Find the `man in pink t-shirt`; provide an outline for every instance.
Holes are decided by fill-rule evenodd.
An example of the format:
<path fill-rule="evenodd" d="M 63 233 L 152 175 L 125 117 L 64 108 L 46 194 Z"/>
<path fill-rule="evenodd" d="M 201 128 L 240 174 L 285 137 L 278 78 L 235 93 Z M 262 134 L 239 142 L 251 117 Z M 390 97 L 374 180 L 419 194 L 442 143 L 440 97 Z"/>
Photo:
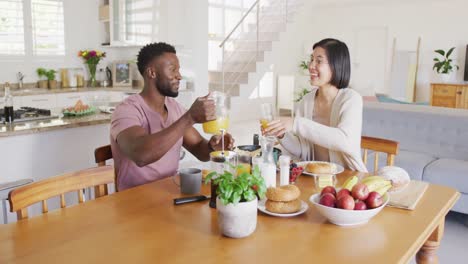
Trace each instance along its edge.
<path fill-rule="evenodd" d="M 198 98 L 187 111 L 174 99 L 178 95 L 179 83 L 181 76 L 179 70 L 179 63 L 174 47 L 165 43 L 153 43 L 147 45 L 140 50 L 137 60 L 138 69 L 144 79 L 144 87 L 141 93 L 129 97 L 118 106 L 112 116 L 111 123 L 111 145 L 117 176 L 117 186 L 120 191 L 150 182 L 174 175 L 178 168 L 180 151 L 182 146 L 202 161 L 209 161 L 209 153 L 214 150 L 221 150 L 221 136 L 214 136 L 208 141 L 201 136 L 193 126 L 196 123 L 202 123 L 216 119 L 214 101 L 207 96 Z M 234 142 L 230 134 L 225 134 L 225 149 L 231 149 Z"/>

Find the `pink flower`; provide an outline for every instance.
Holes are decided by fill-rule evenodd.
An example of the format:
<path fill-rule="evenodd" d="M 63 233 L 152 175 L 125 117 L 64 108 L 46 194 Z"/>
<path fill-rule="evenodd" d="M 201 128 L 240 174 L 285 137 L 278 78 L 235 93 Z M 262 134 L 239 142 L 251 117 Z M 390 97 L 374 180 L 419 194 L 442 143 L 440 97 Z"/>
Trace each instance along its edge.
<path fill-rule="evenodd" d="M 96 51 L 92 50 L 89 52 L 90 57 L 96 57 Z"/>

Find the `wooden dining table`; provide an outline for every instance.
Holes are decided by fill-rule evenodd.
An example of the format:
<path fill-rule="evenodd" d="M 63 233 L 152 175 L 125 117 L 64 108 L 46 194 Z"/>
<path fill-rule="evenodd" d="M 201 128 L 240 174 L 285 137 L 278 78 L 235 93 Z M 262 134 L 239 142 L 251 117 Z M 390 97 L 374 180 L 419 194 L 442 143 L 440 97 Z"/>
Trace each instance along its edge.
<path fill-rule="evenodd" d="M 293 217 L 276 217 L 259 212 L 256 231 L 246 238 L 236 239 L 225 237 L 219 232 L 216 210 L 209 207 L 208 200 L 180 205 L 173 205 L 173 199 L 184 196 L 170 178 L 158 181 L 96 199 L 85 203 L 5 225 L 0 225 L 0 263 L 229 263 L 408 263 L 415 255 L 418 263 L 437 263 L 436 252 L 443 234 L 445 217 L 460 195 L 454 188 L 430 184 L 414 211 L 386 207 L 366 224 L 353 227 L 341 227 L 328 222 L 308 200 L 315 191 L 313 177 L 301 175 L 296 183 L 301 190 L 301 199 L 310 205 L 306 213 Z M 338 186 L 351 175 L 366 176 L 366 174 L 349 171 L 338 174 Z M 201 193 L 209 195 L 209 185 L 203 185 Z"/>

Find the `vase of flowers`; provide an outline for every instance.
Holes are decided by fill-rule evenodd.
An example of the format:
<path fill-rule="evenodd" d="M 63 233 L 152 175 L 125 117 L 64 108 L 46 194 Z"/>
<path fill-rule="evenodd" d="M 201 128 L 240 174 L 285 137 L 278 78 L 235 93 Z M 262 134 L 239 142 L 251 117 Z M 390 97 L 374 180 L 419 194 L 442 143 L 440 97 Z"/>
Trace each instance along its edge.
<path fill-rule="evenodd" d="M 89 82 L 91 87 L 95 87 L 97 86 L 96 75 L 96 69 L 98 64 L 101 59 L 105 57 L 106 53 L 104 52 L 93 50 L 82 50 L 84 51 L 79 51 L 78 56 L 83 58 L 85 63 L 87 66 L 89 71 L 90 77 Z"/>

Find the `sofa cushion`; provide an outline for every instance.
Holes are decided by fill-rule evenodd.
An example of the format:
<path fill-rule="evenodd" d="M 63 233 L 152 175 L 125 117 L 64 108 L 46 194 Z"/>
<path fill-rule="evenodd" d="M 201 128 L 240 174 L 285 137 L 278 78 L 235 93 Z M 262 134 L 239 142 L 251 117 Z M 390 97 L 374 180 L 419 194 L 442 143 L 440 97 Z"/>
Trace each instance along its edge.
<path fill-rule="evenodd" d="M 365 102 L 363 112 L 363 122 L 362 135 L 373 137 L 378 137 L 398 141 L 401 149 L 423 153 L 440 158 L 450 158 L 455 159 L 468 160 L 468 122 L 468 111 L 465 109 L 454 109 L 450 108 L 400 104 L 369 102 Z"/>
<path fill-rule="evenodd" d="M 422 180 L 423 172 L 425 167 L 430 163 L 436 159 L 435 157 L 422 153 L 415 152 L 403 150 L 400 150 L 395 159 L 394 166 L 400 167 L 407 171 L 411 179 L 418 180 Z M 374 159 L 374 155 L 369 155 L 368 160 L 366 166 L 369 172 L 373 173 Z M 386 154 L 379 154 L 379 168 L 386 166 Z"/>
<path fill-rule="evenodd" d="M 423 180 L 433 183 L 452 187 L 463 193 L 468 194 L 468 161 L 459 160 L 453 159 L 444 159 L 444 158 L 435 161 L 428 165 L 425 170 L 423 176 Z"/>

